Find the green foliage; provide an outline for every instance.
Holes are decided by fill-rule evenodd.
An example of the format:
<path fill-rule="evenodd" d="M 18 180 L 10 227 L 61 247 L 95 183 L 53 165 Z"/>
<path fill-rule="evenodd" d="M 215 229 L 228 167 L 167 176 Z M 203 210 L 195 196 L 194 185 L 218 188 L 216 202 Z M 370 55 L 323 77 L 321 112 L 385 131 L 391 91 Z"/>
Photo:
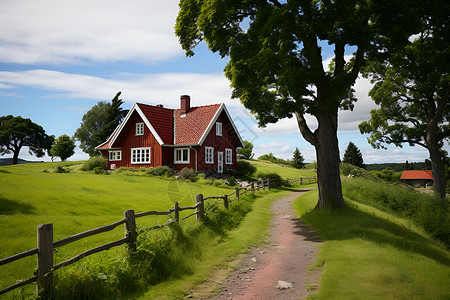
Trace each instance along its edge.
<path fill-rule="evenodd" d="M 317 293 L 309 296 L 313 299 L 412 299 L 416 298 L 431 299 L 445 299 L 450 292 L 450 287 L 447 285 L 450 259 L 449 252 L 439 243 L 433 240 L 412 222 L 389 213 L 383 212 L 371 206 L 356 202 L 364 199 L 363 195 L 353 201 L 346 198 L 348 208 L 334 211 L 326 210 L 314 210 L 317 200 L 317 191 L 311 191 L 294 200 L 294 208 L 300 217 L 320 235 L 321 245 L 316 264 L 313 268 L 321 270 L 322 276 Z M 391 189 L 384 184 L 384 189 Z"/>
<path fill-rule="evenodd" d="M 98 151 L 94 148 L 106 141 L 109 136 L 110 136 L 129 111 L 121 109 L 121 105 L 123 104 L 123 100 L 118 98 L 122 92 L 118 92 L 111 102 L 111 103 L 100 101 L 87 112 L 83 117 L 80 126 L 74 134 L 74 138 L 81 142 L 80 148 L 91 156 L 98 155 Z"/>
<path fill-rule="evenodd" d="M 252 143 L 246 140 L 244 140 L 244 147 L 237 150 L 237 153 L 242 155 L 245 159 L 249 159 L 253 158 L 254 154 L 255 153 L 252 153 L 254 146 Z"/>
<path fill-rule="evenodd" d="M 359 177 L 364 178 L 369 180 L 373 180 L 377 181 L 378 179 L 370 172 L 364 169 L 351 164 L 344 163 L 340 163 L 340 173 L 345 176 L 352 177 Z"/>
<path fill-rule="evenodd" d="M 0 117 L 0 155 L 8 154 L 12 152 L 13 154 L 13 164 L 18 164 L 18 156 L 20 151 L 23 146 L 29 146 L 29 153 L 40 157 L 44 156 L 46 151 L 48 152 L 52 146 L 54 140 L 54 136 L 48 136 L 43 128 L 29 119 L 25 119 L 19 116 L 15 117 L 11 115 Z"/>
<path fill-rule="evenodd" d="M 106 170 L 107 166 L 106 160 L 104 157 L 98 156 L 94 156 L 96 157 L 92 157 L 83 163 L 83 165 L 81 168 L 82 171 L 91 171 L 95 169 L 96 168 L 100 168 L 104 170 Z"/>
<path fill-rule="evenodd" d="M 75 153 L 74 148 L 75 150 L 75 144 L 74 140 L 67 135 L 64 134 L 59 137 L 55 140 L 53 145 L 50 151 L 51 156 L 56 156 L 61 158 L 61 161 L 64 161 Z"/>
<path fill-rule="evenodd" d="M 165 176 L 170 177 L 174 176 L 174 170 L 168 166 L 158 166 L 160 167 L 148 168 L 145 171 L 145 172 L 150 175 L 157 176 Z"/>
<path fill-rule="evenodd" d="M 70 169 L 64 167 L 60 165 L 58 165 L 54 167 L 54 173 L 70 173 Z"/>
<path fill-rule="evenodd" d="M 236 186 L 237 184 L 237 183 L 236 179 L 232 176 L 228 178 L 227 181 L 230 186 Z"/>
<path fill-rule="evenodd" d="M 256 167 L 249 162 L 248 161 L 238 160 L 236 163 L 236 175 L 239 176 L 252 176 L 256 171 Z"/>
<path fill-rule="evenodd" d="M 293 154 L 293 158 L 291 164 L 294 168 L 301 168 L 305 165 L 304 163 L 304 159 L 300 152 L 297 146 Z"/>
<path fill-rule="evenodd" d="M 383 182 L 365 181 L 361 179 L 354 179 L 343 182 L 343 191 L 345 196 L 353 200 L 376 207 L 379 209 L 395 213 L 400 216 L 410 218 L 425 229 L 430 234 L 450 247 L 450 207 L 447 199 L 442 199 L 417 192 L 411 189 L 394 186 L 389 187 Z"/>
<path fill-rule="evenodd" d="M 361 168 L 365 168 L 365 164 L 364 164 L 362 155 L 360 151 L 356 146 L 354 143 L 350 142 L 345 152 L 343 159 L 343 163 L 351 164 Z"/>
<path fill-rule="evenodd" d="M 179 174 L 178 179 L 187 180 L 192 182 L 197 180 L 198 179 L 197 174 L 198 174 L 194 169 L 185 167 L 185 168 L 182 169 Z"/>
<path fill-rule="evenodd" d="M 291 163 L 289 160 L 281 159 L 283 158 L 278 158 L 273 155 L 273 153 L 268 153 L 270 154 L 264 154 L 258 157 L 258 160 L 265 160 L 269 161 L 273 163 L 280 164 L 291 165 Z"/>
<path fill-rule="evenodd" d="M 387 168 L 380 171 L 370 171 L 371 174 L 378 178 L 379 178 L 384 181 L 391 183 L 395 183 L 400 181 L 400 178 L 402 174 L 402 172 L 396 172 L 391 168 Z"/>

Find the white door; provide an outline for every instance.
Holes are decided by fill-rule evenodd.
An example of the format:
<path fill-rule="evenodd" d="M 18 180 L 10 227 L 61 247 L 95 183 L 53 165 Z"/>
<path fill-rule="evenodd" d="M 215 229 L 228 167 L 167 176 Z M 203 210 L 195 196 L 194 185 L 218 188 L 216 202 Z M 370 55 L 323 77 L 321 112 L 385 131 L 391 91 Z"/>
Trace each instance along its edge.
<path fill-rule="evenodd" d="M 218 159 L 218 173 L 223 173 L 223 152 L 217 152 L 218 156 L 217 161 Z"/>

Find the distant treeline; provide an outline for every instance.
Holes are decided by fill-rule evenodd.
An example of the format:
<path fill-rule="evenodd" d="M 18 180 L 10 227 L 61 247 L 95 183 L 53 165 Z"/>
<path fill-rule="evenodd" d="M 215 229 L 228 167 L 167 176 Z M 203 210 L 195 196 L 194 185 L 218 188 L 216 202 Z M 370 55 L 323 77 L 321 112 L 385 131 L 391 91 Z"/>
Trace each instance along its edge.
<path fill-rule="evenodd" d="M 370 171 L 374 170 L 378 171 L 382 171 L 383 169 L 390 168 L 397 172 L 400 172 L 406 170 L 431 170 L 431 164 L 429 165 L 424 162 L 412 162 L 410 163 L 407 162 L 403 163 L 390 163 L 370 164 L 366 164 L 366 170 Z"/>

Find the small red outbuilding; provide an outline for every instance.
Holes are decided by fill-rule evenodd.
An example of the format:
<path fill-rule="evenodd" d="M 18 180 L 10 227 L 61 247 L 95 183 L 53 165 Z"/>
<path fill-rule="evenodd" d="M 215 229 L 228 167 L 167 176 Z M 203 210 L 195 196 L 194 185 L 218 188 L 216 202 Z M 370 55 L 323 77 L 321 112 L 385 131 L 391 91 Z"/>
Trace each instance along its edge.
<path fill-rule="evenodd" d="M 408 181 L 409 183 L 415 187 L 424 187 L 428 184 L 432 184 L 434 181 L 433 177 L 432 172 L 431 170 L 404 170 L 400 179 Z"/>
<path fill-rule="evenodd" d="M 215 170 L 219 173 L 223 172 L 224 168 L 236 169 L 237 147 L 244 147 L 242 139 L 224 103 L 195 107 L 190 107 L 190 96 L 182 95 L 180 109 L 173 109 L 165 108 L 161 105 L 151 105 L 139 103 L 135 103 L 123 121 L 115 130 L 108 140 L 96 147 L 108 161 L 108 169 L 112 170 L 122 167 L 155 167 L 165 165 L 171 165 L 176 169 L 187 167 L 200 171 Z"/>

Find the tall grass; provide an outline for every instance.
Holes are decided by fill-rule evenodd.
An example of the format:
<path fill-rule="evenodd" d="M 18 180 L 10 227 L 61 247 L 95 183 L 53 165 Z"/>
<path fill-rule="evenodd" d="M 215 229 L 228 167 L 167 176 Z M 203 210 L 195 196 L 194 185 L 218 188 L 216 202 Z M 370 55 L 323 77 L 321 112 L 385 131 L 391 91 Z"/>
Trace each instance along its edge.
<path fill-rule="evenodd" d="M 347 208 L 340 210 L 313 210 L 317 200 L 317 191 L 313 191 L 295 200 L 294 207 L 298 215 L 311 226 L 317 230 L 323 241 L 315 268 L 322 268 L 322 277 L 318 292 L 309 298 L 314 299 L 447 299 L 450 294 L 450 287 L 447 282 L 450 275 L 450 256 L 448 251 L 439 243 L 434 240 L 419 226 L 410 219 L 406 219 L 392 213 L 390 209 L 384 208 L 379 202 L 375 207 L 370 205 L 375 201 L 370 200 L 371 194 L 365 191 L 365 187 L 372 186 L 372 182 L 362 180 L 357 182 L 352 179 L 355 184 L 352 188 L 359 186 L 358 193 L 345 196 Z M 393 188 L 383 184 L 383 189 L 387 195 Z"/>

